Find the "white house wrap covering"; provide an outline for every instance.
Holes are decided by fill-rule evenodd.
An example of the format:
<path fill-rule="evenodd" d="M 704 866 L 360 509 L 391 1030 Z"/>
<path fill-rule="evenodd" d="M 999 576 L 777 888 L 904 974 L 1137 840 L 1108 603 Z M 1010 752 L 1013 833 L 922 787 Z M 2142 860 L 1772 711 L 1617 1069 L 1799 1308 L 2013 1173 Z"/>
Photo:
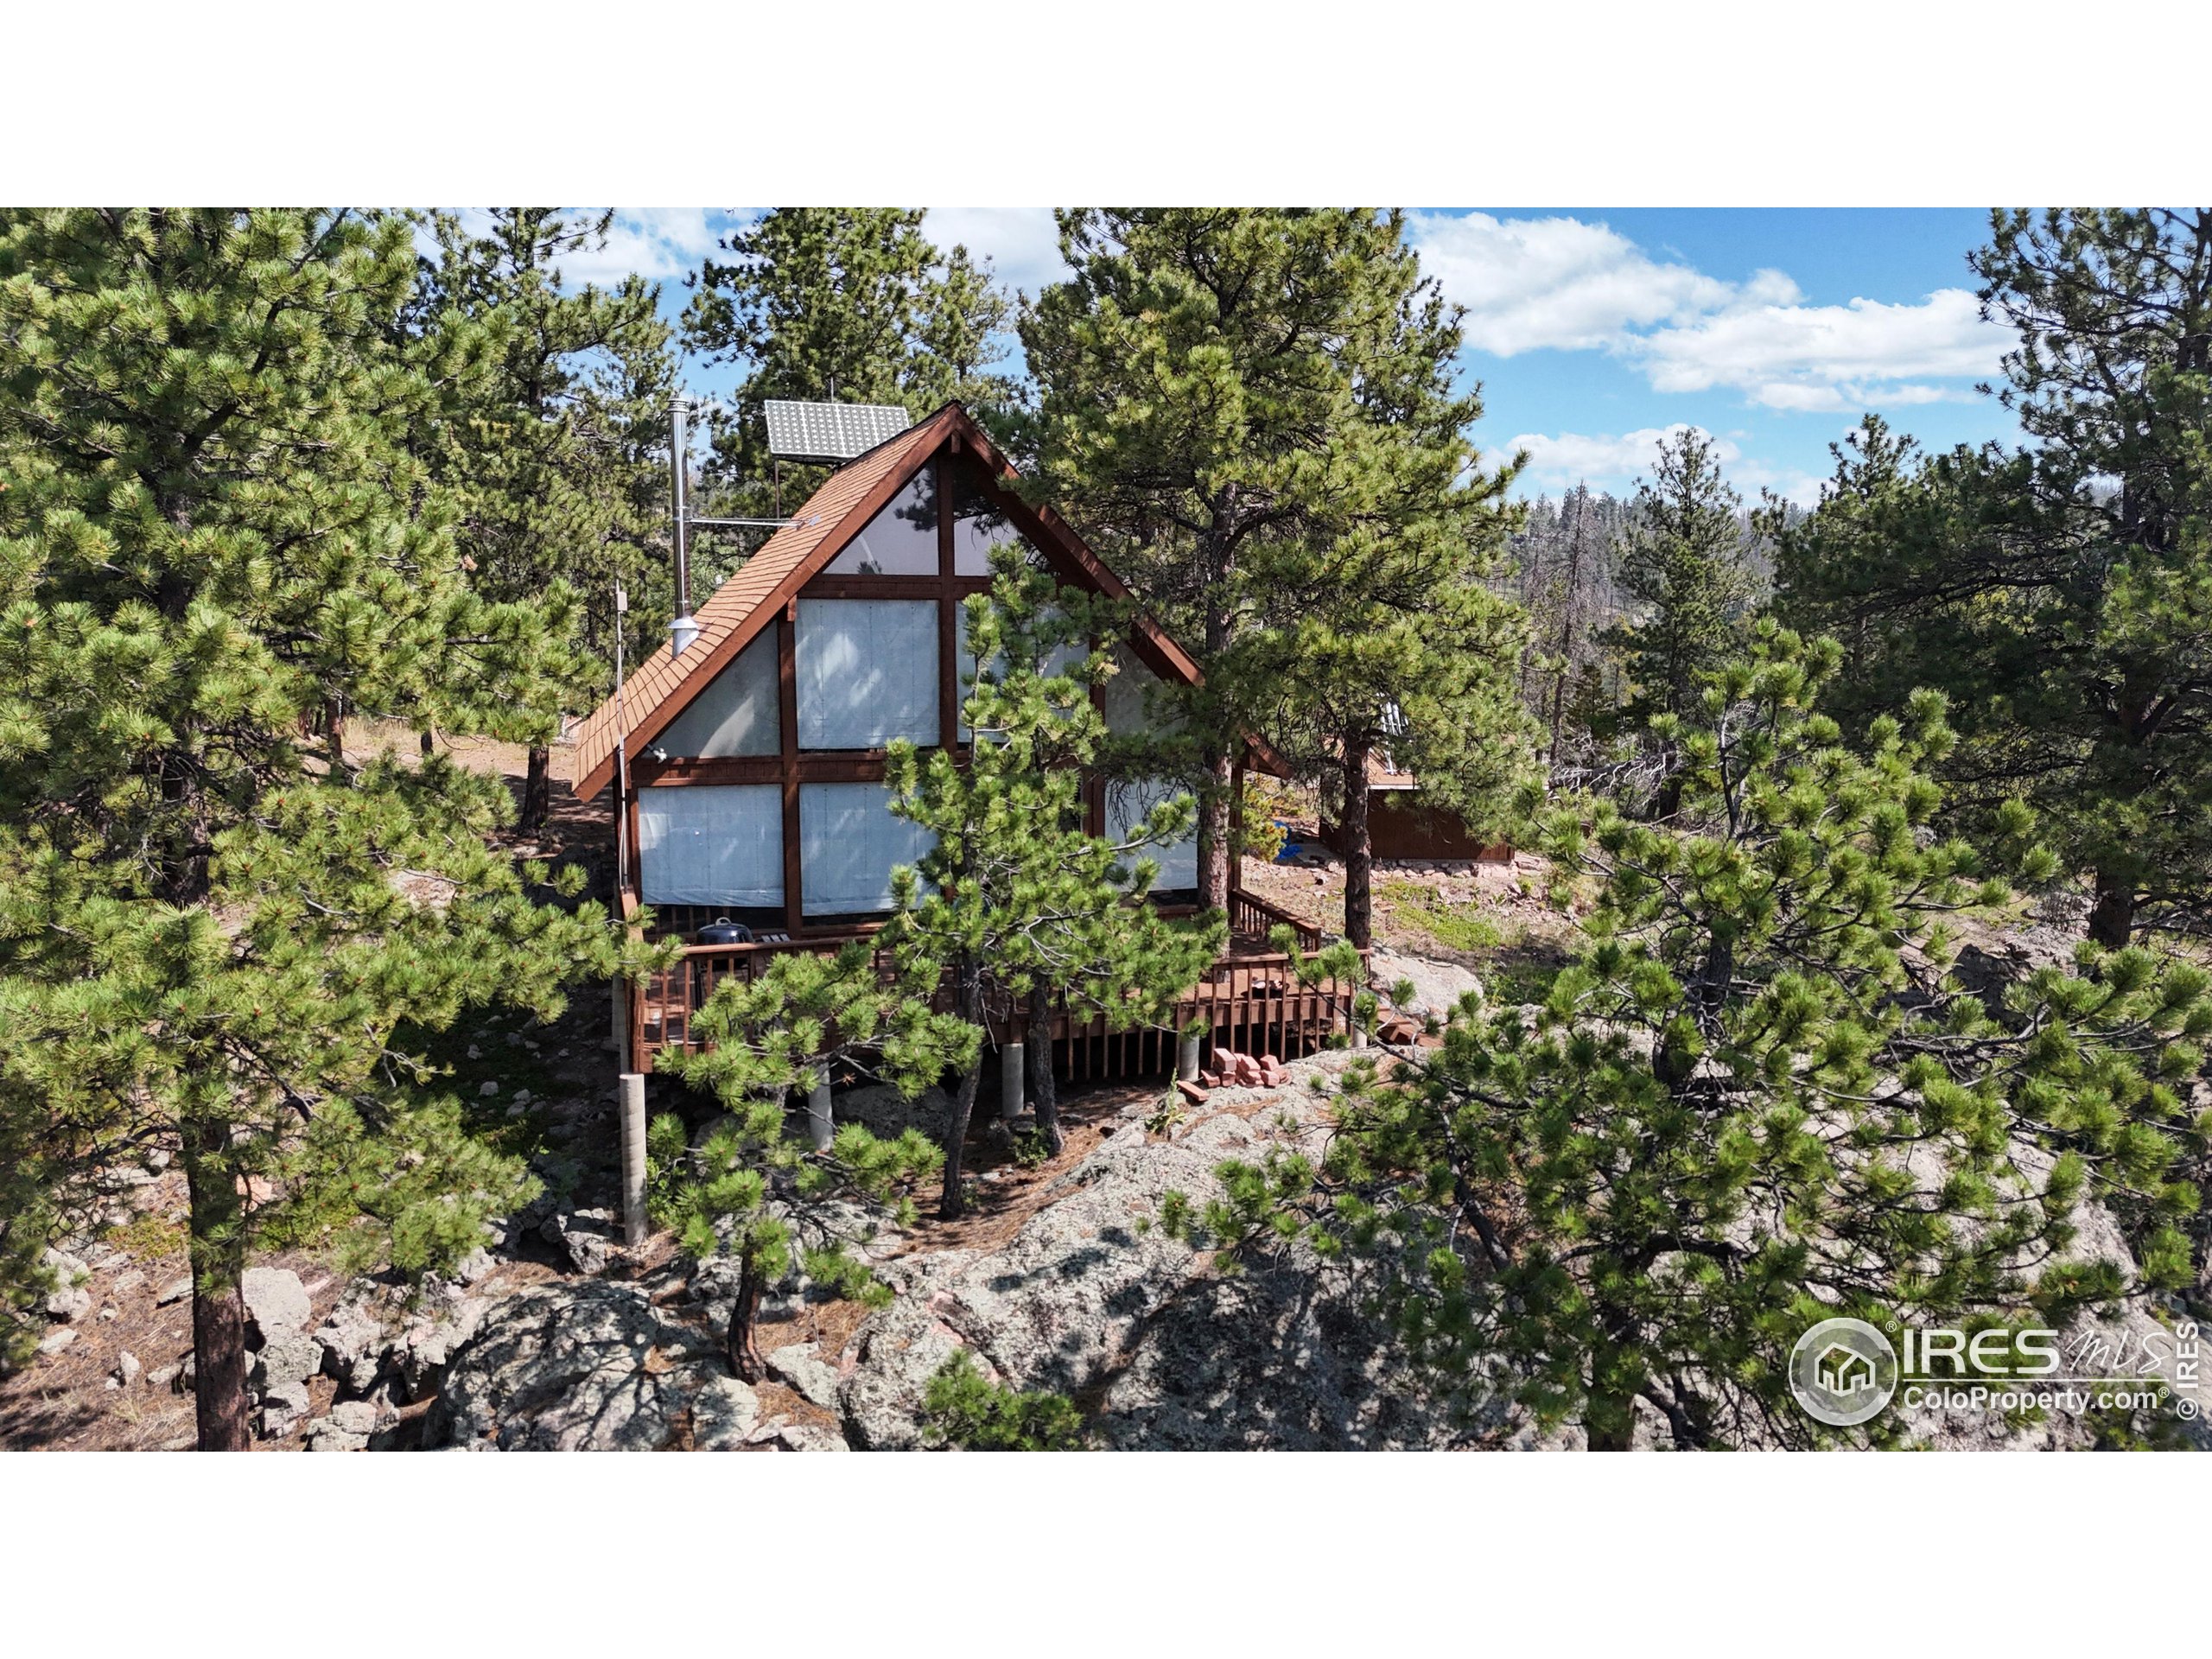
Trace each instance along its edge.
<path fill-rule="evenodd" d="M 891 786 L 874 783 L 807 783 L 800 786 L 802 910 L 807 915 L 833 915 L 882 912 L 893 907 L 890 873 L 894 865 L 914 865 L 934 844 L 934 836 L 922 827 L 891 814 Z"/>
<path fill-rule="evenodd" d="M 1107 840 L 1118 842 L 1145 819 L 1157 804 L 1190 792 L 1185 785 L 1173 780 L 1144 779 L 1109 782 L 1106 791 L 1105 823 Z M 1149 848 L 1132 856 L 1132 863 L 1143 857 L 1152 858 L 1160 868 L 1152 890 L 1160 893 L 1197 887 L 1197 834 L 1195 826 L 1184 840 L 1168 846 Z"/>
<path fill-rule="evenodd" d="M 879 749 L 897 737 L 931 746 L 939 741 L 938 607 L 929 600 L 801 600 L 798 605 L 796 644 L 799 747 L 804 750 Z"/>
<path fill-rule="evenodd" d="M 1179 730 L 1184 723 L 1179 711 L 1157 696 L 1162 686 L 1158 677 L 1126 645 L 1116 644 L 1111 652 L 1117 671 L 1106 681 L 1103 695 L 1103 711 L 1108 729 L 1118 736 L 1152 731 L 1164 734 Z"/>
<path fill-rule="evenodd" d="M 666 785 L 641 789 L 638 800 L 642 899 L 649 904 L 714 905 L 734 908 L 780 906 L 784 902 L 781 789 L 773 784 L 746 785 Z"/>
<path fill-rule="evenodd" d="M 836 575 L 934 575 L 938 573 L 938 514 L 932 471 L 925 467 L 855 537 L 848 546 L 827 568 Z"/>
<path fill-rule="evenodd" d="M 780 746 L 778 622 L 772 622 L 663 731 L 655 745 L 671 755 L 688 757 L 759 756 L 777 754 Z"/>
<path fill-rule="evenodd" d="M 966 699 L 972 693 L 979 668 L 969 648 L 969 618 L 967 606 L 963 603 L 956 612 L 957 693 L 962 702 L 957 735 L 960 742 L 969 742 L 974 736 L 965 717 Z M 1086 647 L 1078 642 L 1069 642 L 1055 648 L 1043 665 L 1046 677 L 1072 673 L 1082 666 L 1090 654 Z M 1040 626 L 1058 614 L 1047 607 L 1039 619 Z M 1003 658 L 995 660 L 994 671 L 1004 673 Z"/>

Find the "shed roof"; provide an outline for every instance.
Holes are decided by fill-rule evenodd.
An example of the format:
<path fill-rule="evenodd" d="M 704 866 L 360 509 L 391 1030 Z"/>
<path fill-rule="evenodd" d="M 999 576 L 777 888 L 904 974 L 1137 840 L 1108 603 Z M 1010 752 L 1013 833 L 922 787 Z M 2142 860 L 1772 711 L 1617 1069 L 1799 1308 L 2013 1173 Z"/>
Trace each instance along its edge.
<path fill-rule="evenodd" d="M 1388 752 L 1370 749 L 1366 760 L 1367 782 L 1370 791 L 1408 791 L 1418 788 L 1418 779 L 1413 772 L 1396 767 Z"/>

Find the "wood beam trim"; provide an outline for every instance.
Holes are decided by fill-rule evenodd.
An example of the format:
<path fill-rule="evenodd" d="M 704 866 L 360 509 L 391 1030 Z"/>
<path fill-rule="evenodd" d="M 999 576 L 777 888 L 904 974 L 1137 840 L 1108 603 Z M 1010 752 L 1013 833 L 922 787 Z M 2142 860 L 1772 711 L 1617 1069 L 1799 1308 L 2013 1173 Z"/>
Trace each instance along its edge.
<path fill-rule="evenodd" d="M 957 591 L 954 565 L 954 526 L 951 496 L 952 470 L 949 457 L 942 452 L 934 459 L 939 564 L 937 588 L 938 628 L 939 747 L 949 751 L 957 747 L 959 724 L 958 628 L 957 608 L 962 601 Z"/>
<path fill-rule="evenodd" d="M 879 576 L 838 575 L 817 576 L 802 589 L 799 596 L 804 599 L 938 599 L 950 588 L 956 597 L 989 590 L 988 578 L 932 575 Z"/>
<path fill-rule="evenodd" d="M 785 769 L 780 753 L 762 755 L 673 758 L 663 765 L 643 760 L 632 771 L 641 787 L 664 787 L 690 785 L 772 785 L 780 781 Z"/>
<path fill-rule="evenodd" d="M 782 793 L 782 823 L 785 929 L 789 931 L 799 918 L 801 908 L 800 815 L 796 660 L 796 630 L 798 600 L 795 593 L 784 601 L 782 624 L 779 629 L 779 664 L 780 753 L 779 758 Z"/>
<path fill-rule="evenodd" d="M 855 751 L 804 751 L 797 755 L 795 766 L 786 767 L 783 756 L 702 757 L 674 760 L 647 774 L 641 766 L 638 774 L 642 786 L 665 787 L 775 785 L 791 770 L 801 782 L 881 781 L 887 766 L 887 751 L 881 749 Z M 957 761 L 964 765 L 970 757 L 969 745 L 956 744 L 951 751 Z"/>

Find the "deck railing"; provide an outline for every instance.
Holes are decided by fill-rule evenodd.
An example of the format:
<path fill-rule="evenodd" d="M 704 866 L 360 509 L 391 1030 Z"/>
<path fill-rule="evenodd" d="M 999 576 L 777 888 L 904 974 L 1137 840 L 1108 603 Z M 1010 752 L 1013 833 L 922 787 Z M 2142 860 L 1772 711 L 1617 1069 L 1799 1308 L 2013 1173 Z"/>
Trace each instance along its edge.
<path fill-rule="evenodd" d="M 747 985 L 761 977 L 778 957 L 792 954 L 832 955 L 864 934 L 849 933 L 799 939 L 719 945 L 687 945 L 683 956 L 670 967 L 654 971 L 641 986 L 631 988 L 632 1049 L 640 1070 L 652 1071 L 651 1057 L 665 1049 L 690 1051 L 701 1046 L 691 1028 L 694 1017 L 724 981 L 733 979 Z M 889 977 L 889 951 L 877 951 L 878 973 Z"/>
<path fill-rule="evenodd" d="M 1324 1048 L 1333 1037 L 1351 1030 L 1354 1001 L 1362 982 L 1330 976 L 1302 984 L 1297 967 L 1317 954 L 1309 949 L 1294 957 L 1281 952 L 1251 951 L 1223 957 L 1179 1001 L 1169 1020 L 1159 1025 L 1116 1033 L 1103 1016 L 1062 1019 L 1055 1033 L 1056 1071 L 1077 1081 L 1164 1074 L 1173 1069 L 1180 1033 L 1195 1027 L 1200 1034 L 1202 1056 L 1221 1049 L 1293 1059 Z"/>
<path fill-rule="evenodd" d="M 1231 947 L 1178 1002 L 1170 1020 L 1157 1025 L 1115 1030 L 1104 1015 L 1062 1011 L 1055 1022 L 1056 1068 L 1071 1078 L 1155 1074 L 1173 1069 L 1178 1033 L 1196 1025 L 1208 1046 L 1291 1058 L 1325 1046 L 1332 1034 L 1348 1031 L 1358 983 L 1327 978 L 1308 986 L 1299 983 L 1297 961 L 1312 959 L 1320 949 L 1321 931 L 1239 889 L 1230 895 Z M 727 945 L 689 945 L 679 961 L 626 989 L 632 1066 L 650 1072 L 661 1052 L 691 1052 L 701 1046 L 693 1027 L 696 1013 L 725 980 L 753 982 L 780 957 L 793 953 L 830 954 L 870 934 L 859 931 Z M 1298 958 L 1266 947 L 1267 937 L 1279 925 L 1290 925 L 1300 942 Z M 890 952 L 876 952 L 878 970 L 889 977 Z"/>
<path fill-rule="evenodd" d="M 1268 940 L 1276 927 L 1287 925 L 1294 931 L 1301 951 L 1310 956 L 1322 949 L 1322 929 L 1271 905 L 1258 897 L 1240 888 L 1230 891 L 1229 915 L 1231 934 Z"/>

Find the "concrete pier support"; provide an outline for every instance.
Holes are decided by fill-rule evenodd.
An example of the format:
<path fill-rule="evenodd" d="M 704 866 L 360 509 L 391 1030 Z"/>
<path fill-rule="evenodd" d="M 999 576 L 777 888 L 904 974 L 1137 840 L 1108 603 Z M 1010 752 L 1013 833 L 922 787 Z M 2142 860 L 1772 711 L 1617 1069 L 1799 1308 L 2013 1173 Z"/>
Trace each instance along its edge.
<path fill-rule="evenodd" d="M 817 1152 L 828 1151 L 834 1137 L 830 1086 L 825 1077 L 817 1081 L 809 1091 L 807 1112 L 809 1138 L 813 1149 Z"/>
<path fill-rule="evenodd" d="M 1001 1049 L 1001 1118 L 1010 1126 L 1025 1108 L 1025 1045 L 1020 1042 L 1007 1042 Z"/>
<path fill-rule="evenodd" d="M 645 1099 L 644 1075 L 626 1071 L 620 1077 L 620 1128 L 622 1209 L 625 1243 L 632 1249 L 642 1245 L 647 1237 L 649 1224 L 646 1211 Z"/>

